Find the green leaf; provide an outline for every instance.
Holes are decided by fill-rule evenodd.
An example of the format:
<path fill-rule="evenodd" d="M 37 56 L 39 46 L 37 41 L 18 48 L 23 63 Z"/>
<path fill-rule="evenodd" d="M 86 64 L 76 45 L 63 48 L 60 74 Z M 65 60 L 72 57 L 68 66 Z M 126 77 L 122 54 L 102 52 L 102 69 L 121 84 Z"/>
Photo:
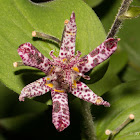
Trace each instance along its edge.
<path fill-rule="evenodd" d="M 120 133 L 116 135 L 115 140 L 120 140 L 129 139 L 127 140 L 136 139 L 140 139 L 140 135 L 136 135 L 137 131 L 139 133 L 140 127 L 140 117 L 139 119 L 140 113 L 139 109 L 140 103 L 140 99 L 139 101 L 140 95 L 140 82 L 138 79 L 137 81 L 127 82 L 129 83 L 122 84 L 116 87 L 111 91 L 107 93 L 104 97 L 105 98 L 107 98 L 111 105 L 111 107 L 109 108 L 99 107 L 93 108 L 93 114 L 95 118 L 95 122 L 97 135 L 98 139 L 103 140 L 107 139 L 108 136 L 105 135 L 105 130 L 108 129 L 113 130 L 115 129 L 125 121 L 129 115 L 130 114 L 134 114 L 135 116 L 135 120 L 126 126 Z"/>
<path fill-rule="evenodd" d="M 124 20 L 125 19 L 130 19 L 139 17 L 140 13 L 140 7 L 138 6 L 130 6 L 126 12 L 124 14 L 120 15 L 120 17 L 119 18 Z"/>
<path fill-rule="evenodd" d="M 0 0 L 1 4 L 0 17 L 2 22 L 0 22 L 0 33 L 1 31 L 0 40 L 0 78 L 3 83 L 16 92 L 19 93 L 24 86 L 43 76 L 43 73 L 33 68 L 27 67 L 13 68 L 13 62 L 21 60 L 17 52 L 18 46 L 26 42 L 30 42 L 42 52 L 46 57 L 50 58 L 49 55 L 50 50 L 54 50 L 56 55 L 58 55 L 59 49 L 58 45 L 49 41 L 35 40 L 31 37 L 31 32 L 34 30 L 55 36 L 60 39 L 61 39 L 65 19 L 69 19 L 73 10 L 76 14 L 77 32 L 76 49 L 82 52 L 82 56 L 83 55 L 87 54 L 104 41 L 105 37 L 105 33 L 101 23 L 96 15 L 91 8 L 86 5 L 82 0 L 58 0 L 46 3 L 36 4 L 28 0 L 15 0 L 11 1 L 7 0 L 4 1 Z"/>
<path fill-rule="evenodd" d="M 43 112 L 33 113 L 27 113 L 14 116 L 0 119 L 0 124 L 1 128 L 3 128 L 6 139 L 8 135 L 10 137 L 9 139 L 32 139 L 39 139 L 43 140 L 47 139 L 51 140 L 59 139 L 57 138 L 64 140 L 69 140 L 73 139 L 80 140 L 80 112 L 79 114 L 77 110 L 75 110 L 75 104 L 73 105 L 70 104 L 71 112 L 71 122 L 70 126 L 61 133 L 60 133 L 57 131 L 52 123 L 52 110 L 51 108 Z"/>
<path fill-rule="evenodd" d="M 94 7 L 98 6 L 103 0 L 84 0 L 89 6 L 93 8 Z"/>
<path fill-rule="evenodd" d="M 140 71 L 139 67 L 138 69 L 134 67 L 128 65 L 122 72 L 121 75 L 120 75 L 123 81 L 128 81 L 139 80 L 140 78 Z"/>
<path fill-rule="evenodd" d="M 0 118 L 12 117 L 14 116 L 26 114 L 30 113 L 31 114 L 35 114 L 41 112 L 42 112 L 48 109 L 48 106 L 42 103 L 27 99 L 26 102 L 19 102 L 18 99 L 18 95 L 12 91 L 10 90 L 0 83 L 0 91 L 1 89 L 0 96 L 0 104 L 1 102 L 0 109 Z"/>

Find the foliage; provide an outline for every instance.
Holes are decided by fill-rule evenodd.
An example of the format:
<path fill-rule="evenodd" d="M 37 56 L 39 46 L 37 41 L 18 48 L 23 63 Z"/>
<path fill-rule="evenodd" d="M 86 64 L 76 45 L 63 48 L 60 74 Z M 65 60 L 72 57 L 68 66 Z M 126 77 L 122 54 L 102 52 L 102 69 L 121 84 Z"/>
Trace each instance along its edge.
<path fill-rule="evenodd" d="M 21 60 L 17 53 L 17 49 L 19 45 L 26 42 L 30 42 L 35 46 L 47 57 L 49 57 L 49 53 L 52 48 L 57 56 L 59 51 L 59 46 L 53 42 L 36 39 L 31 38 L 31 32 L 34 30 L 49 34 L 61 39 L 65 19 L 69 19 L 72 11 L 76 12 L 76 21 L 78 29 L 76 41 L 76 49 L 81 51 L 83 55 L 87 54 L 101 43 L 106 37 L 105 32 L 106 30 L 106 34 L 109 30 L 122 0 L 102 0 L 98 1 L 94 0 L 86 0 L 84 2 L 81 0 L 58 0 L 40 4 L 34 3 L 29 0 L 15 0 L 11 1 L 7 0 L 0 0 L 1 3 L 0 20 L 1 18 L 0 27 L 1 36 L 0 34 L 0 79 L 2 82 L 0 86 L 1 91 L 0 96 L 0 131 L 1 129 L 0 138 L 5 140 L 10 138 L 21 139 L 27 138 L 52 139 L 75 139 L 79 140 L 82 139 L 80 124 L 83 120 L 80 116 L 80 109 L 81 105 L 79 99 L 75 99 L 72 95 L 69 95 L 69 101 L 71 116 L 71 125 L 63 132 L 57 133 L 51 122 L 51 116 L 50 95 L 48 92 L 46 95 L 33 99 L 34 100 L 28 99 L 23 103 L 18 102 L 18 96 L 16 93 L 20 94 L 22 88 L 29 83 L 34 81 L 40 77 L 45 76 L 42 72 L 30 67 L 20 67 L 15 69 L 12 64 L 13 62 Z M 92 90 L 99 95 L 103 95 L 104 98 L 111 103 L 111 108 L 98 107 L 91 104 L 92 113 L 94 118 L 96 130 L 97 139 L 102 140 L 106 139 L 105 130 L 109 129 L 113 130 L 126 119 L 131 112 L 135 115 L 135 121 L 126 126 L 115 138 L 121 140 L 140 139 L 139 112 L 140 79 L 139 81 L 140 73 L 140 60 L 139 53 L 140 55 L 139 38 L 140 30 L 139 26 L 140 18 L 130 20 L 126 20 L 117 36 L 121 39 L 117 52 L 111 56 L 110 60 L 105 62 L 94 69 L 90 74 L 92 80 L 89 82 L 85 81 Z M 136 0 L 131 4 L 139 6 L 140 4 L 140 0 Z M 94 10 L 94 11 L 85 3 L 86 1 Z M 4 87 L 3 82 L 8 88 Z"/>

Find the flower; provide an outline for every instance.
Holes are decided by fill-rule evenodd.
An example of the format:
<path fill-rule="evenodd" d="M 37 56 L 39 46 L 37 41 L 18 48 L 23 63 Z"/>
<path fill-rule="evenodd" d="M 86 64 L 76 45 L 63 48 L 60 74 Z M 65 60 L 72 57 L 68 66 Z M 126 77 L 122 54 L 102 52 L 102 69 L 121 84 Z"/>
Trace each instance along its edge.
<path fill-rule="evenodd" d="M 57 57 L 53 55 L 53 51 L 50 52 L 50 56 L 52 57 L 52 61 L 42 55 L 31 43 L 27 43 L 20 45 L 18 49 L 18 53 L 22 59 L 24 65 L 34 67 L 39 69 L 44 72 L 46 76 L 30 84 L 23 88 L 19 97 L 19 101 L 24 101 L 24 97 L 32 97 L 39 96 L 51 91 L 52 100 L 53 102 L 52 121 L 54 125 L 58 131 L 62 131 L 69 126 L 70 122 L 70 116 L 68 102 L 68 93 L 71 93 L 77 97 L 84 100 L 96 105 L 103 105 L 108 108 L 111 105 L 106 101 L 105 101 L 100 97 L 98 96 L 86 85 L 83 82 L 79 81 L 80 77 L 88 80 L 91 78 L 84 74 L 105 60 L 113 54 L 117 47 L 117 43 L 119 39 L 110 38 L 106 40 L 99 46 L 87 55 L 80 58 L 81 52 L 77 51 L 77 53 L 75 56 L 75 47 L 76 33 L 77 29 L 75 21 L 75 13 L 73 12 L 70 17 L 70 21 L 66 20 L 60 49 L 59 56 Z"/>

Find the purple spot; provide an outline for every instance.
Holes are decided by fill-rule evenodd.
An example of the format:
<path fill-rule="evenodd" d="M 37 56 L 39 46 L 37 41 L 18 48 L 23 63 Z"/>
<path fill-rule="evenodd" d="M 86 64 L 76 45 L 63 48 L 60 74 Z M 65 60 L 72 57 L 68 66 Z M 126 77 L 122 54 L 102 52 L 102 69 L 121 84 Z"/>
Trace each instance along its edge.
<path fill-rule="evenodd" d="M 53 111 L 57 113 L 58 112 L 60 111 L 60 105 L 59 101 L 55 101 L 54 103 L 53 101 Z"/>
<path fill-rule="evenodd" d="M 95 66 L 98 64 L 98 59 L 96 57 L 93 61 L 94 62 L 90 65 Z"/>
<path fill-rule="evenodd" d="M 96 56 L 99 52 L 99 48 L 98 50 L 97 48 L 93 50 L 90 54 L 91 58 L 92 57 Z"/>
<path fill-rule="evenodd" d="M 87 88 L 85 91 L 86 92 L 88 92 Z"/>
<path fill-rule="evenodd" d="M 116 46 L 117 40 L 118 39 L 112 39 L 108 40 L 108 41 L 104 43 L 104 46 L 108 49 L 106 50 L 110 51 L 110 49 L 114 48 Z"/>
<path fill-rule="evenodd" d="M 84 71 L 87 71 L 88 69 L 89 68 L 84 68 Z"/>
<path fill-rule="evenodd" d="M 103 55 L 105 53 L 105 49 L 104 48 L 101 52 Z"/>

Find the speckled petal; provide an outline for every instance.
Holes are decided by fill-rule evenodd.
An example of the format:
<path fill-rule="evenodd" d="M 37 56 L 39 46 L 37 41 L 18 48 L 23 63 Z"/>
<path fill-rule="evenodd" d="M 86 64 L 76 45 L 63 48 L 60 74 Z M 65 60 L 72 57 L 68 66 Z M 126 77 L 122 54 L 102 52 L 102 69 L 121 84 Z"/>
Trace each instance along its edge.
<path fill-rule="evenodd" d="M 74 87 L 71 92 L 71 93 L 77 97 L 93 104 L 98 105 L 105 105 L 103 106 L 108 107 L 111 105 L 106 101 L 105 101 L 100 97 L 95 94 L 90 88 L 89 90 L 89 87 L 83 83 L 79 81 L 78 81 L 75 89 Z"/>
<path fill-rule="evenodd" d="M 59 54 L 59 57 L 64 58 L 70 56 L 74 56 L 75 52 L 75 47 L 76 33 L 77 29 L 75 21 L 75 14 L 74 11 L 71 15 L 70 21 L 66 20 L 65 23 L 65 25 L 62 38 L 62 42 Z"/>
<path fill-rule="evenodd" d="M 24 64 L 24 65 L 34 67 L 39 69 L 47 74 L 50 67 L 49 64 L 50 60 L 42 55 L 31 43 L 27 43 L 20 45 L 18 49 L 18 53 L 22 59 L 22 60 Z"/>
<path fill-rule="evenodd" d="M 57 92 L 53 90 L 52 90 L 51 94 L 53 103 L 52 119 L 52 123 L 53 123 L 55 127 L 59 132 L 62 131 L 70 125 L 70 116 L 68 104 L 68 99 L 67 95 L 68 97 L 67 93 L 64 92 L 60 90 L 57 90 L 60 92 Z"/>
<path fill-rule="evenodd" d="M 48 77 L 43 77 L 45 78 L 42 78 L 30 84 L 29 84 L 23 88 L 19 97 L 20 102 L 21 101 L 24 101 L 24 98 L 27 97 L 29 98 L 38 96 L 42 95 L 46 93 L 50 90 L 52 89 L 50 87 L 46 85 L 46 78 Z"/>
<path fill-rule="evenodd" d="M 110 38 L 108 39 L 101 44 L 101 45 L 96 48 L 86 56 L 82 58 L 81 59 L 81 64 L 79 66 L 80 72 L 84 72 L 82 73 L 88 72 L 88 71 L 104 61 L 112 55 L 117 48 L 117 43 L 119 39 Z M 83 58 L 83 63 L 82 61 Z"/>

